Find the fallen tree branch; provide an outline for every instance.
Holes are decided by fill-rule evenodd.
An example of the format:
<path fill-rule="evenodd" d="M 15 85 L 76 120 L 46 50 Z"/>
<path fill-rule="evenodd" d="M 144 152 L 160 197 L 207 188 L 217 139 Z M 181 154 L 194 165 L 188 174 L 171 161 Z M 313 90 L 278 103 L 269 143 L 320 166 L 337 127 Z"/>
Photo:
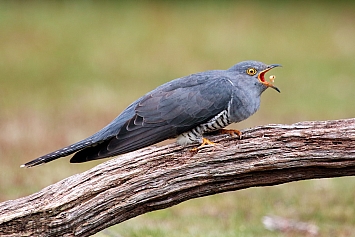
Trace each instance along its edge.
<path fill-rule="evenodd" d="M 174 144 L 161 147 L 154 147 L 124 155 L 101 164 L 85 172 L 72 176 L 45 188 L 39 192 L 26 197 L 0 203 L 0 236 L 88 236 L 113 225 L 150 211 L 166 208 L 190 199 L 214 194 L 257 186 L 266 186 L 307 179 L 347 176 L 355 175 L 355 119 L 345 119 L 347 120 L 302 122 L 291 125 L 270 125 L 254 128 L 244 131 L 242 140 L 232 138 L 225 135 L 214 136 L 210 138 L 219 145 L 202 149 L 195 153 L 190 152 L 191 147 L 183 148 Z"/>

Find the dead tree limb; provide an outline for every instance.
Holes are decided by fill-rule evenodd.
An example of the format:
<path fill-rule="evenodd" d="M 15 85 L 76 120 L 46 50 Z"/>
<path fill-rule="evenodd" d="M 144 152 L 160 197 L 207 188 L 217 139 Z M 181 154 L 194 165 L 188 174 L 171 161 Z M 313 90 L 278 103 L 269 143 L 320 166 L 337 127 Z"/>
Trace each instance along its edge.
<path fill-rule="evenodd" d="M 191 147 L 183 148 L 176 145 L 149 148 L 112 159 L 83 173 L 72 176 L 29 196 L 0 203 L 0 236 L 88 236 L 113 225 L 150 211 L 166 208 L 193 198 L 257 186 L 266 186 L 307 179 L 347 176 L 355 175 L 355 119 L 345 119 L 347 120 L 302 122 L 291 125 L 269 125 L 246 130 L 241 140 L 222 135 L 210 138 L 220 145 L 213 147 L 207 147 L 194 154 L 190 152 Z"/>

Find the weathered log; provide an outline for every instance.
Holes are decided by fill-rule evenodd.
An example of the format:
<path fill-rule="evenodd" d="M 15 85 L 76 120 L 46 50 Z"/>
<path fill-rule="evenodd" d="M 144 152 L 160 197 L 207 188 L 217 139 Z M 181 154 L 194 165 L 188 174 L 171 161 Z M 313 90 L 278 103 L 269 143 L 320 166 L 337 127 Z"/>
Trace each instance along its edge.
<path fill-rule="evenodd" d="M 184 148 L 174 144 L 158 147 L 152 147 L 118 157 L 103 163 L 85 172 L 72 176 L 45 188 L 39 192 L 26 197 L 0 203 L 0 236 L 88 236 L 113 225 L 150 211 L 166 208 L 190 199 L 214 194 L 257 186 L 266 186 L 307 179 L 324 178 L 355 175 L 355 119 L 344 119 L 346 120 L 302 122 L 291 125 L 268 125 L 245 130 L 241 140 L 224 135 L 210 137 L 218 146 L 201 148 L 196 154 L 190 151 L 191 147 Z"/>

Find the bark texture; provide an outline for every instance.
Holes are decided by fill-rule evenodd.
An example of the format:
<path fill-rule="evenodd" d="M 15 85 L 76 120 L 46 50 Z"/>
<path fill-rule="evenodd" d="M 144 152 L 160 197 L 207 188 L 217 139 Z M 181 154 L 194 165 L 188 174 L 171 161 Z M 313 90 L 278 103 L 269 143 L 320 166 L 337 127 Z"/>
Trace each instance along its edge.
<path fill-rule="evenodd" d="M 88 236 L 113 225 L 150 211 L 166 208 L 193 198 L 257 186 L 266 186 L 307 179 L 324 178 L 355 175 L 355 119 L 304 122 L 288 125 L 274 124 L 245 130 L 241 140 L 225 135 L 208 137 L 219 145 L 212 147 L 205 147 L 194 153 L 190 151 L 191 147 L 184 148 L 174 144 L 161 147 L 152 147 L 111 159 L 87 171 L 65 179 L 29 196 L 0 203 L 0 236 Z"/>

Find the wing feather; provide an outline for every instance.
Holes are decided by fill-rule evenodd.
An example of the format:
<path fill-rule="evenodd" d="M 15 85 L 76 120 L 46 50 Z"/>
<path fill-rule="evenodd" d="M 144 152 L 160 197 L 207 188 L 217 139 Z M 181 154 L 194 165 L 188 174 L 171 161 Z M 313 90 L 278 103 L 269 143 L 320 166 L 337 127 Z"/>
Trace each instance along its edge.
<path fill-rule="evenodd" d="M 222 111 L 227 108 L 228 104 L 231 99 L 232 89 L 226 78 L 212 78 L 195 75 L 192 77 L 187 77 L 175 80 L 170 83 L 161 86 L 141 98 L 134 109 L 135 115 L 122 126 L 117 135 L 98 145 L 80 151 L 73 156 L 71 162 L 83 162 L 88 160 L 99 159 L 125 153 L 145 147 L 170 138 L 176 137 L 177 135 L 187 131 L 200 124 L 207 121 Z"/>

